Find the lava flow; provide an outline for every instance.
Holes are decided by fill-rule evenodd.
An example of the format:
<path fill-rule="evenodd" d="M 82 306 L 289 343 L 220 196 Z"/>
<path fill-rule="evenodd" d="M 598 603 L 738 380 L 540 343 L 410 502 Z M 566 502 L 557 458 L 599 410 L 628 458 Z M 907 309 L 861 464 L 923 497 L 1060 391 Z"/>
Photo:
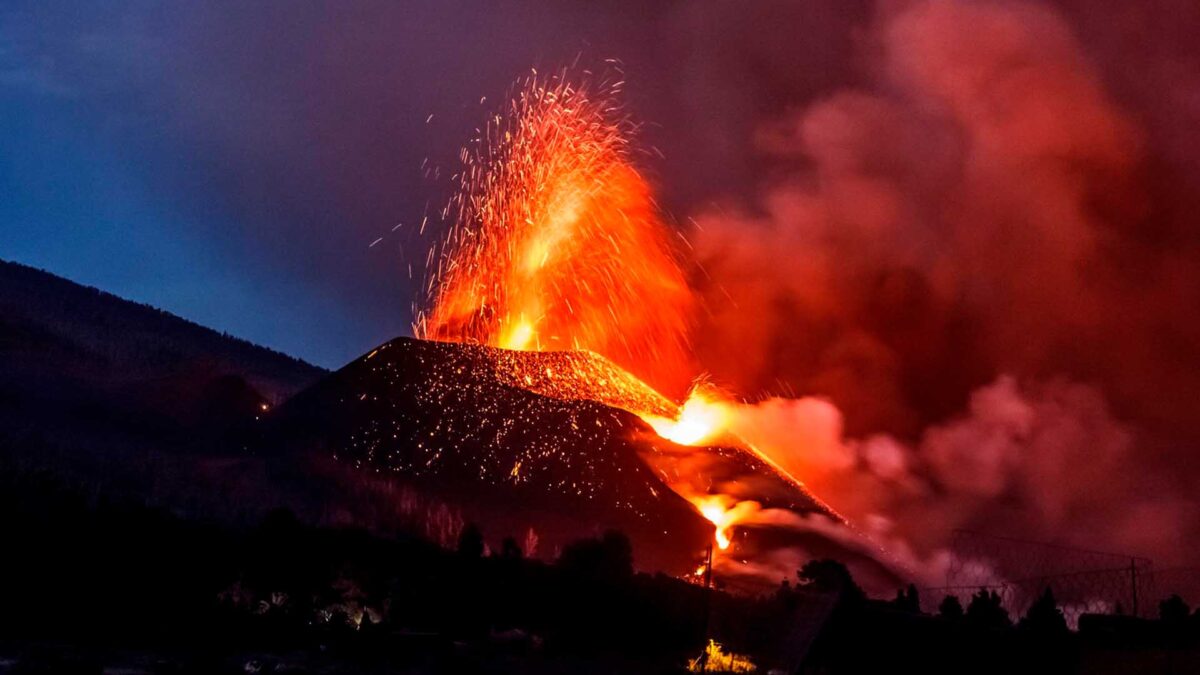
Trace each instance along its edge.
<path fill-rule="evenodd" d="M 559 399 L 592 400 L 637 414 L 661 437 L 681 446 L 699 446 L 721 440 L 736 442 L 727 429 L 732 403 L 709 386 L 695 386 L 680 406 L 653 388 L 687 380 L 687 326 L 693 300 L 673 247 L 670 231 L 658 214 L 648 184 L 629 161 L 628 122 L 614 116 L 613 87 L 594 100 L 587 90 L 560 81 L 548 87 L 534 79 L 514 99 L 506 115 L 493 118 L 476 154 L 463 153 L 468 162 L 453 208 L 456 218 L 428 286 L 432 307 L 415 322 L 414 333 L 424 339 L 481 344 L 505 349 L 556 352 L 555 365 L 530 373 L 519 368 L 527 359 L 499 360 L 500 375 L 514 386 Z M 712 481 L 663 475 L 672 489 L 688 500 L 716 527 L 716 543 L 721 550 L 730 546 L 734 526 L 759 510 L 759 504 L 719 493 Z"/>

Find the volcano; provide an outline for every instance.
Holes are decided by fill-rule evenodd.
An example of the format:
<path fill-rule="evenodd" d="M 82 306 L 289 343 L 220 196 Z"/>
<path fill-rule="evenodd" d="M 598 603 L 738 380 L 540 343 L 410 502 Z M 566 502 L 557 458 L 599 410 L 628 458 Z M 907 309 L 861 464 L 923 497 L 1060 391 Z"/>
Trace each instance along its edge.
<path fill-rule="evenodd" d="M 764 506 L 803 514 L 828 512 L 799 486 L 747 451 L 726 447 L 700 448 L 679 446 L 658 436 L 645 422 L 625 409 L 659 410 L 668 415 L 673 404 L 600 356 L 590 352 L 526 352 L 475 345 L 398 338 L 381 346 L 321 380 L 273 412 L 268 421 L 267 446 L 280 456 L 304 459 L 372 490 L 387 484 L 406 500 L 441 503 L 494 538 L 509 536 L 537 540 L 539 553 L 550 555 L 567 542 L 614 528 L 630 536 L 640 568 L 678 573 L 692 570 L 714 537 L 714 527 L 682 493 L 689 495 L 750 493 Z"/>

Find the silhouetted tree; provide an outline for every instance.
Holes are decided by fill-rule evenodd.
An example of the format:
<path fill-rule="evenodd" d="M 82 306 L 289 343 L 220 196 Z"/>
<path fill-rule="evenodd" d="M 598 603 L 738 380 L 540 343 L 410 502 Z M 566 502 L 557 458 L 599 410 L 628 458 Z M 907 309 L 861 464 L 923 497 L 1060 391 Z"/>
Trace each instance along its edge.
<path fill-rule="evenodd" d="M 964 610 L 960 601 L 956 595 L 946 595 L 939 605 L 939 616 L 951 620 L 959 620 L 963 618 L 964 614 Z"/>
<path fill-rule="evenodd" d="M 1159 603 L 1159 613 L 1160 617 L 1164 622 L 1173 623 L 1181 623 L 1187 620 L 1189 615 L 1190 610 L 1186 602 L 1177 594 L 1174 594 Z"/>
<path fill-rule="evenodd" d="M 339 608 L 332 611 L 327 622 L 327 630 L 331 633 L 337 635 L 345 635 L 353 632 L 356 628 L 354 623 L 344 610 Z"/>
<path fill-rule="evenodd" d="M 1010 618 L 1003 606 L 1001 598 L 997 592 L 981 589 L 973 596 L 965 614 L 966 620 L 974 626 L 984 629 L 1001 629 L 1010 627 L 1012 623 Z"/>
<path fill-rule="evenodd" d="M 358 629 L 360 635 L 369 640 L 373 640 L 385 635 L 386 631 L 381 621 L 377 621 L 373 619 L 371 613 L 364 611 L 359 624 Z"/>
<path fill-rule="evenodd" d="M 523 551 L 514 538 L 510 536 L 505 538 L 502 543 L 500 554 L 502 558 L 510 560 L 520 560 L 523 556 Z"/>
<path fill-rule="evenodd" d="M 899 610 L 915 614 L 920 612 L 920 605 L 918 591 L 914 584 L 910 584 L 907 588 L 898 590 L 896 597 L 891 603 L 893 607 Z"/>
<path fill-rule="evenodd" d="M 586 539 L 570 543 L 563 550 L 558 562 L 559 567 L 574 577 L 613 581 L 628 578 L 633 574 L 632 557 L 632 546 L 627 536 L 622 533 L 610 530 L 600 539 Z"/>
<path fill-rule="evenodd" d="M 1047 587 L 1039 598 L 1032 604 L 1024 617 L 1020 620 L 1019 625 L 1021 629 L 1037 633 L 1049 635 L 1065 633 L 1069 631 L 1065 618 L 1057 605 L 1051 589 Z"/>
<path fill-rule="evenodd" d="M 460 555 L 466 558 L 474 559 L 482 557 L 484 550 L 484 542 L 482 534 L 478 526 L 473 523 L 467 523 L 462 529 L 460 533 L 457 546 L 457 550 Z"/>
<path fill-rule="evenodd" d="M 294 512 L 285 507 L 278 507 L 267 512 L 260 526 L 260 534 L 266 538 L 289 537 L 295 536 L 301 526 Z"/>
<path fill-rule="evenodd" d="M 856 603 L 865 600 L 865 595 L 861 588 L 857 586 L 845 565 L 838 561 L 826 559 L 808 561 L 797 573 L 800 583 L 818 591 L 838 593 L 842 601 Z"/>
<path fill-rule="evenodd" d="M 605 558 L 615 576 L 622 578 L 633 576 L 633 553 L 631 541 L 624 533 L 614 530 L 607 530 L 601 539 L 605 552 Z"/>

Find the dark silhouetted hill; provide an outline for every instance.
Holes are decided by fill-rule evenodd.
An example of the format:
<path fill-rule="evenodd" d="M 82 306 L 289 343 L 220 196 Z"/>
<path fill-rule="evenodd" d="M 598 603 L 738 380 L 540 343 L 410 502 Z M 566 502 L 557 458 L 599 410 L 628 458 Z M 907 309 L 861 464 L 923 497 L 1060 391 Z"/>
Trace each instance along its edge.
<path fill-rule="evenodd" d="M 175 377 L 183 373 L 205 370 L 239 375 L 266 396 L 279 400 L 312 383 L 324 371 L 300 360 L 199 325 L 150 306 L 138 304 L 21 264 L 0 261 L 0 365 L 5 372 L 38 371 L 95 383 L 132 382 Z"/>
<path fill-rule="evenodd" d="M 154 308 L 134 303 L 23 265 L 0 261 L 0 462 L 9 467 L 48 470 L 71 480 L 148 498 L 176 483 L 185 485 L 197 475 L 196 461 L 179 459 L 187 455 L 236 453 L 241 447 L 238 440 L 264 410 L 319 378 L 324 371 L 294 358 L 203 327 Z"/>

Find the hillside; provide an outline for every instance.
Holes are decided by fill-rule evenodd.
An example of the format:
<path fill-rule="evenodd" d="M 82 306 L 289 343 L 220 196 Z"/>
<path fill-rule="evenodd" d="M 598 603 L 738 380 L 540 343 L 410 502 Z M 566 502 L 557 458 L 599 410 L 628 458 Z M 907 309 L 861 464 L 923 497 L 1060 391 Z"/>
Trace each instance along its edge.
<path fill-rule="evenodd" d="M 199 325 L 150 306 L 131 302 L 101 290 L 74 283 L 46 272 L 12 262 L 0 261 L 0 369 L 7 373 L 15 369 L 41 370 L 98 382 L 137 381 L 173 377 L 190 370 L 203 369 L 240 375 L 269 398 L 282 399 L 315 380 L 324 371 L 300 360 Z"/>
<path fill-rule="evenodd" d="M 712 527 L 684 500 L 671 491 L 639 457 L 639 444 L 631 433 L 642 425 L 633 415 L 593 402 L 556 400 L 506 384 L 497 370 L 501 354 L 537 358 L 539 354 L 506 352 L 489 348 L 397 338 L 351 363 L 289 401 L 269 417 L 268 445 L 289 462 L 303 455 L 313 467 L 340 467 L 355 492 L 365 492 L 374 481 L 397 483 L 415 498 L 444 503 L 494 537 L 523 537 L 533 530 L 540 553 L 550 555 L 567 542 L 611 528 L 629 534 L 645 568 L 689 570 L 712 537 Z"/>
<path fill-rule="evenodd" d="M 193 481 L 197 470 L 189 455 L 236 453 L 240 448 L 237 440 L 264 410 L 320 377 L 322 370 L 291 357 L 208 329 L 157 309 L 132 302 L 23 265 L 0 261 L 0 462 L 10 469 L 43 470 L 102 489 L 147 498 Z"/>

